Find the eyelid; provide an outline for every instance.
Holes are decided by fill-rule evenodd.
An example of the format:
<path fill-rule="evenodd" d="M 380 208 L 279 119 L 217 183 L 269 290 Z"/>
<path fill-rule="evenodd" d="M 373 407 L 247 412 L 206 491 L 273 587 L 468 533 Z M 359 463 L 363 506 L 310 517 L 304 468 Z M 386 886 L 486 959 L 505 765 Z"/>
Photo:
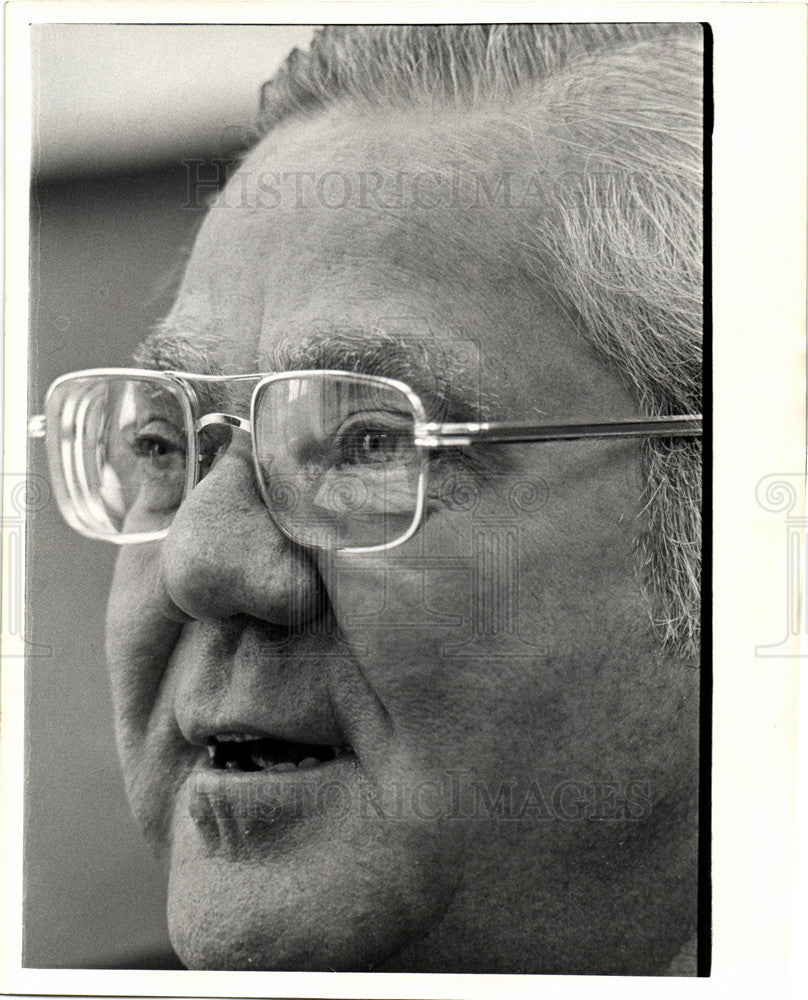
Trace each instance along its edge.
<path fill-rule="evenodd" d="M 137 435 L 141 435 L 153 428 L 152 433 L 159 432 L 175 438 L 179 442 L 184 442 L 186 438 L 184 431 L 169 419 L 163 417 L 151 416 L 138 426 L 136 425 L 130 425 L 133 431 Z"/>

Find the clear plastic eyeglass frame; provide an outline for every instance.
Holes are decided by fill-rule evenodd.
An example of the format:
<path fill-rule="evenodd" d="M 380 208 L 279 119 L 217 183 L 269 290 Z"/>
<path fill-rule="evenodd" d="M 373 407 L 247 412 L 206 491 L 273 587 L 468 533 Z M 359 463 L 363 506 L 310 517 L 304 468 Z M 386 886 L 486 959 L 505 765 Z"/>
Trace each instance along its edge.
<path fill-rule="evenodd" d="M 391 378 L 337 370 L 308 370 L 277 373 L 210 376 L 184 372 L 141 369 L 105 368 L 79 371 L 61 376 L 51 385 L 46 396 L 45 413 L 30 418 L 28 428 L 29 438 L 45 438 L 55 494 L 63 517 L 80 535 L 121 545 L 160 540 L 170 529 L 124 534 L 101 529 L 87 503 L 88 490 L 76 465 L 66 455 L 77 432 L 63 428 L 64 418 L 58 421 L 50 403 L 70 389 L 71 383 L 96 377 L 162 383 L 170 387 L 183 412 L 187 450 L 183 501 L 200 479 L 199 433 L 209 426 L 219 425 L 250 434 L 255 478 L 269 512 L 283 534 L 298 544 L 324 547 L 296 536 L 273 515 L 265 474 L 261 469 L 260 446 L 255 434 L 257 407 L 266 388 L 276 382 L 293 379 L 333 380 L 342 379 L 370 388 L 392 390 L 406 398 L 413 415 L 413 443 L 421 454 L 412 520 L 406 530 L 383 544 L 360 546 L 333 546 L 344 552 L 375 552 L 394 548 L 411 538 L 421 526 L 424 515 L 429 452 L 436 449 L 466 447 L 479 443 L 502 444 L 587 439 L 673 437 L 697 437 L 702 435 L 702 416 L 697 414 L 600 422 L 569 420 L 562 422 L 486 422 L 444 423 L 428 421 L 423 402 L 409 386 Z M 200 403 L 195 387 L 201 384 L 255 381 L 250 407 L 250 419 L 222 412 L 200 413 Z"/>

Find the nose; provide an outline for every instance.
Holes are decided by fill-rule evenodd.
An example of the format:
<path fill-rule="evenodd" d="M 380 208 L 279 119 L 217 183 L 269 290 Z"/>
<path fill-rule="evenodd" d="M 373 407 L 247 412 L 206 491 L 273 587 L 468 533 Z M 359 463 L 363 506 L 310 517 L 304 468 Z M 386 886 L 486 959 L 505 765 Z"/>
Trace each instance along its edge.
<path fill-rule="evenodd" d="M 194 619 L 212 621 L 243 614 L 289 629 L 314 619 L 322 605 L 322 583 L 311 556 L 280 533 L 264 505 L 254 478 L 248 434 L 236 434 L 226 451 L 181 505 L 162 545 L 163 578 L 170 597 L 183 612 Z"/>

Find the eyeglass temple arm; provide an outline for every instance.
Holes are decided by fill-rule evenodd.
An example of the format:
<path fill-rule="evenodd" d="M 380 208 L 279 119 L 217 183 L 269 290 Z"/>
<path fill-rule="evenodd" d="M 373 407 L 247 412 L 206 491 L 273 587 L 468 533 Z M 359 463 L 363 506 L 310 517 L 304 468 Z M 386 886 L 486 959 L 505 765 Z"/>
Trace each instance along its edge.
<path fill-rule="evenodd" d="M 417 428 L 415 444 L 424 447 L 458 446 L 470 444 L 475 440 L 490 443 L 511 443 L 592 438 L 665 436 L 669 437 L 702 436 L 702 417 L 698 415 L 683 415 L 644 420 L 631 419 L 611 422 L 542 424 L 524 423 L 428 423 Z M 208 415 L 197 422 L 197 431 L 211 423 L 221 423 L 249 430 L 249 421 L 217 413 Z M 28 438 L 44 438 L 46 431 L 45 416 L 39 413 L 28 420 Z"/>
<path fill-rule="evenodd" d="M 594 438 L 657 437 L 697 437 L 702 435 L 702 416 L 691 414 L 638 420 L 632 419 L 593 423 L 568 422 L 551 424 L 517 423 L 429 423 L 416 427 L 415 444 L 422 447 L 440 447 L 465 446 L 476 442 L 497 443 L 511 443 Z"/>

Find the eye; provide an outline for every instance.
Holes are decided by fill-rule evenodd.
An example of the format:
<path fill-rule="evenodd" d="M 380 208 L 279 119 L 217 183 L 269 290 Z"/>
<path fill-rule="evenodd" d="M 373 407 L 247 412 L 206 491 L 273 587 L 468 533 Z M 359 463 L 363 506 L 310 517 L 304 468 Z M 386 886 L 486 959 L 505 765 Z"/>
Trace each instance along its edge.
<path fill-rule="evenodd" d="M 164 421 L 154 421 L 150 422 L 134 433 L 130 448 L 138 458 L 148 460 L 156 470 L 167 470 L 174 467 L 178 461 L 185 461 L 185 443 L 183 434 L 174 426 Z"/>
<path fill-rule="evenodd" d="M 344 421 L 334 438 L 336 464 L 373 466 L 404 461 L 411 457 L 414 449 L 412 431 L 412 418 L 406 414 L 383 411 L 356 413 Z"/>

